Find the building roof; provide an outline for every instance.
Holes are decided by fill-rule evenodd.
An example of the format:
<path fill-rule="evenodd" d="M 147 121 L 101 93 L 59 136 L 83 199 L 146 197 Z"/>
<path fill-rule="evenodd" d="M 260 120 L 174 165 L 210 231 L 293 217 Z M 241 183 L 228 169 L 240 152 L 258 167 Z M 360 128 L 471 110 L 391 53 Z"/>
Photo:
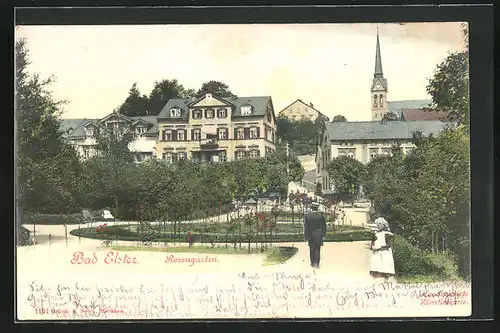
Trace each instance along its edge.
<path fill-rule="evenodd" d="M 88 123 L 92 122 L 97 123 L 102 119 L 106 117 L 99 119 L 61 119 L 60 124 L 60 131 L 64 132 L 63 136 L 68 137 L 81 137 L 85 136 L 85 127 Z M 156 135 L 158 132 L 158 124 L 156 116 L 137 116 L 129 117 L 121 115 L 125 118 L 133 121 L 141 119 L 152 125 L 146 134 L 152 135 L 152 134 Z"/>
<path fill-rule="evenodd" d="M 377 76 L 383 77 L 383 73 L 382 64 L 380 46 L 378 30 L 377 32 L 376 47 L 376 51 L 375 66 L 374 75 Z"/>
<path fill-rule="evenodd" d="M 321 112 L 312 106 L 312 103 L 308 104 L 303 101 L 301 100 L 303 99 L 298 99 L 296 100 L 281 110 L 278 114 L 280 114 L 290 107 L 291 106 L 296 103 L 299 102 L 308 107 L 312 109 L 318 113 L 320 115 L 328 119 L 329 119 L 329 117 L 325 115 Z"/>
<path fill-rule="evenodd" d="M 432 103 L 432 100 L 401 100 L 399 101 L 388 101 L 388 106 L 389 112 L 392 112 L 396 114 L 400 117 L 401 117 L 401 111 L 404 109 L 421 109 L 425 107 L 426 107 Z"/>
<path fill-rule="evenodd" d="M 265 116 L 267 111 L 267 107 L 271 100 L 271 96 L 257 96 L 253 97 L 241 97 L 227 98 L 225 99 L 217 97 L 217 99 L 223 100 L 232 105 L 233 109 L 232 115 L 238 117 Z M 188 112 L 189 104 L 197 99 L 192 98 L 187 99 L 170 99 L 161 111 L 158 118 L 163 119 L 176 119 L 170 117 L 170 113 L 169 110 L 174 107 L 179 107 L 181 110 L 181 120 L 187 120 L 189 115 Z M 241 115 L 240 106 L 249 105 L 253 107 L 252 115 Z"/>
<path fill-rule="evenodd" d="M 330 141 L 343 140 L 373 140 L 396 139 L 411 139 L 414 132 L 421 131 L 424 135 L 435 134 L 442 130 L 444 123 L 443 121 L 429 121 L 373 121 L 351 122 L 333 122 L 325 123 L 328 136 Z"/>
<path fill-rule="evenodd" d="M 402 109 L 401 112 L 401 119 L 404 120 L 408 121 L 419 120 L 436 120 L 447 121 L 449 116 L 449 114 L 445 112 L 425 111 L 427 110 L 419 109 Z"/>

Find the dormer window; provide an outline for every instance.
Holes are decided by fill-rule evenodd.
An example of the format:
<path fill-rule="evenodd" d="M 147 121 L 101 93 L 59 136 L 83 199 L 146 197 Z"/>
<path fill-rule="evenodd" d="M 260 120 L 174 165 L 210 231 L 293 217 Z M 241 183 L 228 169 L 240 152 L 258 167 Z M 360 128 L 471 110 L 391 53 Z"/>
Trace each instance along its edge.
<path fill-rule="evenodd" d="M 145 133 L 147 130 L 147 128 L 143 126 L 139 126 L 137 127 L 136 128 L 136 133 L 140 135 L 141 134 Z"/>
<path fill-rule="evenodd" d="M 94 135 L 94 131 L 93 127 L 87 127 L 85 131 L 86 132 L 86 136 L 92 137 Z"/>
<path fill-rule="evenodd" d="M 171 108 L 170 111 L 170 116 L 173 117 L 180 117 L 181 113 L 181 112 L 180 108 Z"/>
<path fill-rule="evenodd" d="M 243 115 L 250 115 L 252 112 L 252 107 L 249 105 L 245 105 L 240 108 L 242 116 Z"/>

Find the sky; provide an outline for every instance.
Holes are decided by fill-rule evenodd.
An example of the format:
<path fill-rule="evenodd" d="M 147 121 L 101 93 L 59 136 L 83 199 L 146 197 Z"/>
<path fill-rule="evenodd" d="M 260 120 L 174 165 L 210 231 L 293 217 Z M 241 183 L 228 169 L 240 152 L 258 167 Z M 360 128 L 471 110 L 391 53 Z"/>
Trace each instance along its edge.
<path fill-rule="evenodd" d="M 448 54 L 464 48 L 460 22 L 445 23 L 363 24 L 286 24 L 204 25 L 120 25 L 94 26 L 16 26 L 16 39 L 26 38 L 31 60 L 29 71 L 45 77 L 53 75 L 57 80 L 51 87 L 55 98 L 68 100 L 62 118 L 101 118 L 110 113 L 125 100 L 132 85 L 136 81 L 140 92 L 149 96 L 155 81 L 166 79 L 176 79 L 186 88 L 199 89 L 204 81 L 215 80 L 225 82 L 237 96 L 272 96 L 275 114 L 299 98 L 331 118 L 335 115 L 343 115 L 350 121 L 370 120 L 370 88 L 374 69 L 377 26 L 379 30 L 383 70 L 389 86 L 388 100 L 430 99 L 426 92 L 426 85 L 438 65 Z"/>

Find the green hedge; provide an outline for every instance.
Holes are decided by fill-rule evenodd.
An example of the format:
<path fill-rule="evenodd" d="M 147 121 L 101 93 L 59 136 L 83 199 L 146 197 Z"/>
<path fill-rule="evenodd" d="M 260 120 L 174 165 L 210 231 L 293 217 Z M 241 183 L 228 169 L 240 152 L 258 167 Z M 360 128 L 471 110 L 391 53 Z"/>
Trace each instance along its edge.
<path fill-rule="evenodd" d="M 68 215 L 52 214 L 31 213 L 29 214 L 24 214 L 22 222 L 24 224 L 32 224 L 47 225 L 70 224 L 81 224 L 86 223 L 82 213 L 66 214 Z"/>
<path fill-rule="evenodd" d="M 237 232 L 228 234 L 226 239 L 225 233 L 210 232 L 205 234 L 197 233 L 192 234 L 195 243 L 225 243 L 244 242 L 248 241 L 246 234 L 242 232 L 240 240 Z M 324 242 L 369 241 L 373 235 L 370 231 L 360 230 L 351 230 L 345 229 L 336 233 L 328 232 L 325 238 Z M 131 230 L 129 231 L 127 226 L 110 226 L 108 235 L 110 239 L 114 240 L 135 241 L 142 241 L 142 237 L 137 231 Z M 302 231 L 295 233 L 291 233 L 273 232 L 272 237 L 272 242 L 295 242 L 304 241 L 304 237 Z M 154 239 L 157 242 L 187 242 L 188 237 L 185 231 L 176 235 L 172 232 L 158 234 Z M 70 231 L 71 235 L 87 238 L 102 239 L 104 235 L 93 228 L 83 228 Z M 271 241 L 271 236 L 268 231 L 265 237 L 263 233 L 255 234 L 251 237 L 252 242 L 267 242 Z"/>
<path fill-rule="evenodd" d="M 456 278 L 457 273 L 457 268 L 453 257 L 447 253 L 433 253 L 421 250 L 414 246 L 408 241 L 399 235 L 395 235 L 394 238 L 393 253 L 396 275 L 399 276 L 437 276 L 444 279 Z"/>

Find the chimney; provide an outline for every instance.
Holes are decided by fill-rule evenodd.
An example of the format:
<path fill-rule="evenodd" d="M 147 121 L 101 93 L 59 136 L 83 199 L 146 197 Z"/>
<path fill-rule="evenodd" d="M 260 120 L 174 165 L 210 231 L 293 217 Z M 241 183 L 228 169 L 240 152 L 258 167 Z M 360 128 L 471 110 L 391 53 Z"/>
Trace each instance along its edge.
<path fill-rule="evenodd" d="M 313 108 L 314 108 L 314 107 L 313 103 L 310 103 L 310 107 Z"/>

